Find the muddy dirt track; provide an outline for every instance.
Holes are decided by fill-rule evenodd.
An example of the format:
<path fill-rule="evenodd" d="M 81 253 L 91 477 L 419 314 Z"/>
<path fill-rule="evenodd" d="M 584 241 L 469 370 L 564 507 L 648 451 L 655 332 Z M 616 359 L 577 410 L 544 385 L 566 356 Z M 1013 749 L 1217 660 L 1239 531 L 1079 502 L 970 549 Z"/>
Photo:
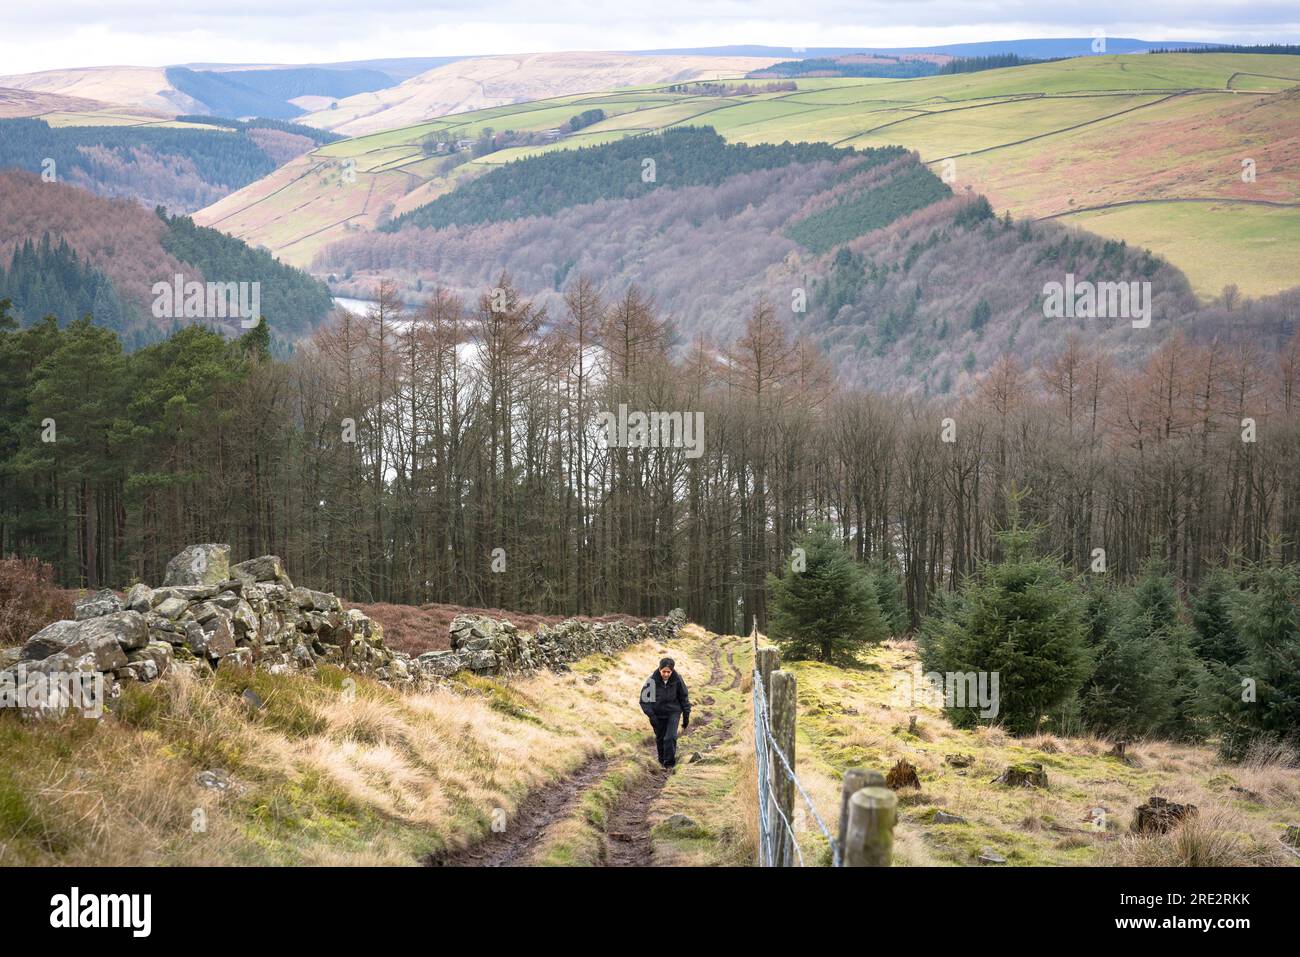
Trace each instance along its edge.
<path fill-rule="evenodd" d="M 650 810 L 673 773 L 680 773 L 695 753 L 710 750 L 724 743 L 731 735 L 731 721 L 717 719 L 710 690 L 735 690 L 742 680 L 732 652 L 727 652 L 724 672 L 722 640 L 713 636 L 709 642 L 710 672 L 708 679 L 691 692 L 693 707 L 692 720 L 687 735 L 679 739 L 679 767 L 677 771 L 654 770 L 638 776 L 635 782 L 622 792 L 608 816 L 600 862 L 603 866 L 625 867 L 654 866 Z M 544 844 L 551 828 L 571 817 L 587 791 L 600 783 L 611 769 L 610 757 L 602 754 L 593 756 L 571 775 L 529 795 L 520 805 L 506 830 L 495 832 L 473 846 L 445 855 L 431 857 L 427 863 L 433 866 L 494 867 L 529 865 L 534 852 Z M 653 751 L 654 737 L 648 733 L 641 743 L 648 750 Z"/>

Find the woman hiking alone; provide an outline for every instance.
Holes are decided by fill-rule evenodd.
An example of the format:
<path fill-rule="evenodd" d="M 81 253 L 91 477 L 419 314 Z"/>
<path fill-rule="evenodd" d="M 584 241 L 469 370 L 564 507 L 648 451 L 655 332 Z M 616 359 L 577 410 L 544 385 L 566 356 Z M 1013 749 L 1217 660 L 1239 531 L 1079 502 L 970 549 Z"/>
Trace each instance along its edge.
<path fill-rule="evenodd" d="M 666 769 L 675 767 L 679 717 L 683 731 L 688 727 L 691 707 L 686 686 L 675 670 L 675 663 L 672 658 L 662 658 L 658 668 L 643 685 L 640 698 L 642 711 L 649 717 L 654 730 L 660 765 Z"/>

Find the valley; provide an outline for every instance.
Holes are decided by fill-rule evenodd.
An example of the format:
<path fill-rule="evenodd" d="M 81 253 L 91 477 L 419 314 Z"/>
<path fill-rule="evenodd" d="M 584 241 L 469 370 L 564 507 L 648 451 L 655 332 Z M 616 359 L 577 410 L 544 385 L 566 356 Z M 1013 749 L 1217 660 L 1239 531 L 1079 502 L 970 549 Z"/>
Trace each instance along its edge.
<path fill-rule="evenodd" d="M 1294 285 L 1290 258 L 1300 240 L 1300 187 L 1293 158 L 1299 148 L 1300 99 L 1285 90 L 1300 83 L 1300 57 L 1208 53 L 1089 57 L 978 73 L 910 79 L 799 79 L 797 92 L 715 98 L 668 93 L 661 87 L 605 91 L 482 110 L 364 135 L 320 149 L 199 214 L 199 220 L 269 247 L 305 267 L 331 240 L 370 230 L 437 197 L 469 175 L 543 151 L 568 149 L 690 125 L 708 125 L 732 143 L 822 142 L 843 146 L 903 145 L 957 187 L 986 195 L 999 215 L 1006 209 L 1018 218 L 1066 217 L 1105 236 L 1152 249 L 1187 274 L 1201 297 L 1217 296 L 1228 273 L 1246 296 L 1274 293 Z M 592 107 L 602 109 L 607 118 L 550 146 L 501 148 L 444 173 L 445 159 L 421 153 L 426 137 L 474 139 L 486 130 L 542 131 Z M 1199 201 L 1181 216 L 1193 227 L 1175 235 L 1154 225 L 1162 213 L 1107 215 L 1098 207 L 1186 199 Z M 1213 256 L 1190 237 L 1212 237 L 1228 221 Z M 1242 158 L 1255 160 L 1255 181 L 1242 182 Z M 1262 231 L 1274 238 L 1266 242 L 1252 237 Z"/>
<path fill-rule="evenodd" d="M 689 868 L 900 867 L 898 900 L 980 921 L 1011 900 L 1021 938 L 1112 922 L 1150 896 L 1109 894 L 1143 868 L 1212 868 L 1225 893 L 1300 860 L 1300 45 L 1274 10 L 1184 13 L 1136 39 L 1054 8 L 1029 25 L 988 4 L 830 8 L 814 2 L 776 17 L 726 4 L 638 11 L 432 7 L 171 9 L 116 19 L 82 4 L 56 42 L 24 12 L 0 11 L 0 30 L 29 34 L 0 87 L 0 867 L 40 867 L 89 889 L 76 867 L 195 869 L 157 889 L 160 940 L 233 872 L 232 901 L 264 896 L 253 867 L 294 867 L 312 900 L 330 892 L 336 866 L 428 868 L 378 901 L 398 918 L 420 911 L 440 868 L 651 868 L 692 907 Z M 1017 884 L 968 870 L 1022 869 Z"/>

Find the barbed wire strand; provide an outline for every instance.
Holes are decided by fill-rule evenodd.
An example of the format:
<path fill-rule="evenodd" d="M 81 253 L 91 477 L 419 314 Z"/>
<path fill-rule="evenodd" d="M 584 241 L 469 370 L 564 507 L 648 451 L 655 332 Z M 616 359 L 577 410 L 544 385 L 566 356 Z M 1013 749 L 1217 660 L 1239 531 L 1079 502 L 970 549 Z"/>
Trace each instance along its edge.
<path fill-rule="evenodd" d="M 831 834 L 786 756 L 771 733 L 769 708 L 760 673 L 756 666 L 753 677 L 754 697 L 756 763 L 758 768 L 759 802 L 760 865 L 772 866 L 777 853 L 774 836 L 769 826 L 769 810 L 776 798 L 767 752 L 769 747 L 776 756 L 783 771 L 793 783 L 817 826 L 827 841 L 831 852 L 833 867 L 841 866 L 841 857 L 838 842 Z M 776 815 L 789 833 L 802 867 L 803 863 L 802 852 L 792 827 L 777 803 L 775 807 Z M 757 644 L 755 632 L 755 649 Z"/>

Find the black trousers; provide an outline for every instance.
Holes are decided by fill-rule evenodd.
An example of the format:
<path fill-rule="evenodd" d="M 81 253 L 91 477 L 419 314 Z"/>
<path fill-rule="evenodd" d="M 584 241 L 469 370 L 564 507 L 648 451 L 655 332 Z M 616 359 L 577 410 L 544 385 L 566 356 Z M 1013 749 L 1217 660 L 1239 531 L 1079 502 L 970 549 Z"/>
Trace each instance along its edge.
<path fill-rule="evenodd" d="M 680 713 L 673 713 L 668 715 L 651 717 L 651 721 L 654 728 L 659 763 L 666 767 L 673 767 L 676 762 L 676 751 Z"/>

